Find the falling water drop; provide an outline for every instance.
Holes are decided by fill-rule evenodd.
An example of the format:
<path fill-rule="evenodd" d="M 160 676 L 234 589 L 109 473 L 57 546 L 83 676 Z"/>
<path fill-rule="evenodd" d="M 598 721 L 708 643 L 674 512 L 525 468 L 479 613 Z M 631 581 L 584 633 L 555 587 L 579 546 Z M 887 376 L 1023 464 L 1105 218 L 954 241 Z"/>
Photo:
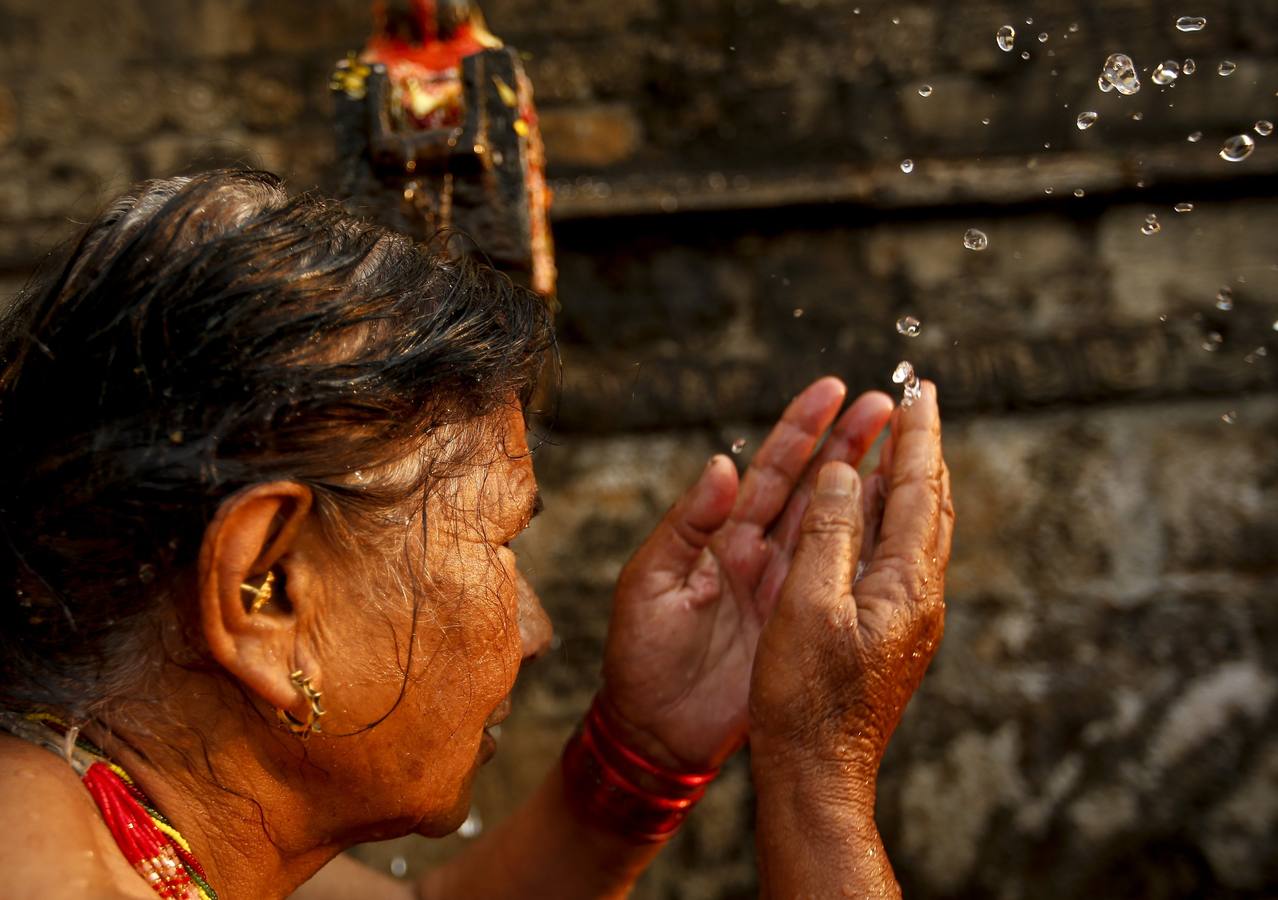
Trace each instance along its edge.
<path fill-rule="evenodd" d="M 1134 121 L 1143 121 L 1144 116 L 1142 111 L 1136 111 L 1131 114 L 1130 118 Z"/>
<path fill-rule="evenodd" d="M 1170 84 L 1176 81 L 1181 72 L 1181 66 L 1176 60 L 1166 60 L 1157 65 L 1151 76 L 1151 80 L 1156 84 L 1163 86 Z"/>
<path fill-rule="evenodd" d="M 1196 63 L 1194 59 L 1190 58 L 1186 58 L 1181 66 L 1181 73 L 1187 76 L 1192 75 L 1196 72 Z"/>
<path fill-rule="evenodd" d="M 964 234 L 963 239 L 963 244 L 967 249 L 975 251 L 982 251 L 988 248 L 989 242 L 988 236 L 981 230 L 974 228 L 968 228 Z"/>
<path fill-rule="evenodd" d="M 1230 410 L 1221 415 L 1220 420 L 1226 424 L 1235 424 L 1237 420 L 1237 412 L 1233 410 Z"/>
<path fill-rule="evenodd" d="M 1041 43 L 1045 43 L 1049 40 L 1049 36 L 1046 32 L 1042 32 L 1037 36 L 1037 40 Z"/>
<path fill-rule="evenodd" d="M 1123 96 L 1130 96 L 1140 91 L 1140 83 L 1132 59 L 1125 54 L 1117 53 L 1110 55 L 1105 61 L 1100 78 L 1108 83 Z"/>
<path fill-rule="evenodd" d="M 906 174 L 910 174 L 914 169 L 914 162 L 910 159 L 905 159 L 900 164 L 900 170 Z"/>
<path fill-rule="evenodd" d="M 801 308 L 795 308 L 792 313 L 794 318 L 801 318 L 804 314 L 804 310 Z"/>
<path fill-rule="evenodd" d="M 1223 337 L 1218 331 L 1210 331 L 1205 336 L 1200 348 L 1207 352 L 1216 352 L 1223 343 Z"/>
<path fill-rule="evenodd" d="M 1073 192 L 1073 196 L 1077 198 L 1083 198 L 1085 195 L 1085 190 L 1082 188 L 1076 188 Z"/>
<path fill-rule="evenodd" d="M 1159 222 L 1156 214 L 1151 213 L 1146 218 L 1140 229 L 1142 234 L 1146 236 L 1150 236 L 1156 234 L 1161 231 L 1161 223 Z"/>
<path fill-rule="evenodd" d="M 1202 139 L 1203 135 L 1201 131 L 1196 131 L 1191 133 L 1187 136 L 1187 140 L 1191 143 L 1197 143 Z"/>
<path fill-rule="evenodd" d="M 1076 123 L 1078 130 L 1086 130 L 1096 123 L 1099 117 L 1098 113 L 1094 111 L 1084 111 L 1077 116 Z"/>
<path fill-rule="evenodd" d="M 730 450 L 735 455 L 739 455 L 744 450 L 748 443 L 745 438 L 737 438 L 731 445 Z"/>
<path fill-rule="evenodd" d="M 1108 82 L 1103 75 L 1098 77 L 1097 83 L 1099 89 L 1104 93 L 1108 93 L 1114 90 L 1113 85 Z"/>
<path fill-rule="evenodd" d="M 472 807 L 466 819 L 458 829 L 457 833 L 463 838 L 468 839 L 472 839 L 478 837 L 483 831 L 484 826 L 478 808 Z"/>
<path fill-rule="evenodd" d="M 1191 202 L 1181 202 L 1176 204 L 1173 208 L 1176 213 L 1187 213 L 1193 211 L 1195 205 Z"/>
<path fill-rule="evenodd" d="M 896 329 L 899 334 L 912 338 L 918 336 L 921 331 L 921 323 L 919 319 L 913 316 L 907 315 L 897 320 L 896 325 Z"/>
<path fill-rule="evenodd" d="M 1000 50 L 1005 52 L 1009 52 L 1014 48 L 1015 34 L 1015 30 L 1013 26 L 1009 25 L 1004 25 L 997 30 L 996 37 L 996 43 Z"/>
<path fill-rule="evenodd" d="M 1238 134 L 1227 139 L 1223 144 L 1219 153 L 1220 158 L 1226 161 L 1233 162 L 1241 161 L 1247 158 L 1254 150 L 1255 142 L 1248 134 Z"/>
<path fill-rule="evenodd" d="M 1028 60 L 1032 57 L 1028 50 L 1024 50 L 1020 55 L 1023 60 Z"/>
<path fill-rule="evenodd" d="M 1254 125 L 1254 131 L 1259 135 L 1263 137 L 1268 137 L 1273 133 L 1274 127 L 1273 123 L 1268 120 L 1259 120 Z"/>
<path fill-rule="evenodd" d="M 1218 292 L 1215 303 L 1217 309 L 1223 311 L 1232 311 L 1234 304 L 1232 289 L 1227 286 L 1223 286 Z"/>
<path fill-rule="evenodd" d="M 1230 60 L 1224 60 L 1217 66 L 1217 71 L 1220 76 L 1227 77 L 1234 73 L 1237 68 L 1237 64 Z"/>
<path fill-rule="evenodd" d="M 900 361 L 892 373 L 892 381 L 903 386 L 903 394 L 900 406 L 907 408 L 922 395 L 921 387 L 913 366 L 907 361 Z"/>
<path fill-rule="evenodd" d="M 397 878 L 403 878 L 407 872 L 407 862 L 404 856 L 394 856 L 391 861 L 389 867 L 391 874 Z"/>
<path fill-rule="evenodd" d="M 1206 17 L 1196 16 L 1181 16 L 1176 21 L 1176 27 L 1179 31 L 1186 32 L 1196 32 L 1201 30 L 1206 26 L 1207 22 Z"/>
<path fill-rule="evenodd" d="M 918 92 L 919 96 L 926 98 L 931 96 L 933 92 L 933 87 L 927 83 L 919 87 Z"/>

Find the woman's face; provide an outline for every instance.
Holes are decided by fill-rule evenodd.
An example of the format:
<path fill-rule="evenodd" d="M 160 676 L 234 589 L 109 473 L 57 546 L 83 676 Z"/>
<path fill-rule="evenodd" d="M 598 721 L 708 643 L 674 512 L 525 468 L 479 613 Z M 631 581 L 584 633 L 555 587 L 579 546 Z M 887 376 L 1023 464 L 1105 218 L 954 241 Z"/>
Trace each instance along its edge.
<path fill-rule="evenodd" d="M 307 755 L 334 776 L 325 798 L 349 806 L 338 818 L 364 827 L 381 825 L 388 834 L 414 830 L 431 836 L 446 834 L 461 825 L 470 807 L 470 788 L 476 769 L 495 752 L 495 742 L 486 729 L 509 713 L 509 695 L 523 660 L 543 650 L 551 635 L 549 620 L 517 569 L 515 555 L 506 545 L 527 526 L 537 507 L 536 485 L 521 412 L 513 407 L 488 417 L 483 445 L 470 463 L 456 468 L 456 475 L 434 482 L 423 510 L 406 510 L 382 549 L 333 556 L 334 573 L 324 578 L 324 594 L 311 627 L 327 713 L 322 722 L 325 735 L 311 739 Z M 343 737 L 375 722 L 374 727 Z"/>

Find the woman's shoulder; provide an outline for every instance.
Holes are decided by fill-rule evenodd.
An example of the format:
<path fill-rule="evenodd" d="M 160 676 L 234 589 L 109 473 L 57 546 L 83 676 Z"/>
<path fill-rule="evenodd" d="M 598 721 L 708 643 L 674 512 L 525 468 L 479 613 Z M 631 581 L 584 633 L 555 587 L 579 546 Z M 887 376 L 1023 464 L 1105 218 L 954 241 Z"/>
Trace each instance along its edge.
<path fill-rule="evenodd" d="M 11 900 L 77 898 L 91 897 L 112 900 L 154 897 L 147 886 L 125 861 L 100 817 L 94 802 L 69 765 L 46 750 L 0 732 L 0 809 L 6 810 L 5 834 L 0 842 L 0 882 L 6 886 L 5 897 Z"/>

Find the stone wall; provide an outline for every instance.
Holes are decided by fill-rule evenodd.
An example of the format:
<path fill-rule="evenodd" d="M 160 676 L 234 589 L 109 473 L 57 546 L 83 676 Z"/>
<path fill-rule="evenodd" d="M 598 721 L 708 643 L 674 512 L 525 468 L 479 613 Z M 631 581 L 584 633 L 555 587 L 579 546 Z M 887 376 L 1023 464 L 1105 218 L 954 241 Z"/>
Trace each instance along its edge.
<path fill-rule="evenodd" d="M 746 437 L 743 465 L 784 401 L 811 376 L 831 370 L 859 389 L 887 386 L 893 364 L 906 356 L 940 383 L 959 514 L 946 640 L 885 761 L 879 812 L 889 850 L 910 897 L 1262 898 L 1278 894 L 1278 332 L 1278 136 L 1238 164 L 1217 158 L 1222 140 L 1278 113 L 1278 1 L 1206 0 L 1193 8 L 1155 0 L 1064 0 L 1054 3 L 802 0 L 487 0 L 492 28 L 530 56 L 555 183 L 566 386 L 557 427 L 537 462 L 548 509 L 518 548 L 559 629 L 555 650 L 523 682 L 498 755 L 478 784 L 477 813 L 490 822 L 512 806 L 548 767 L 594 689 L 612 579 L 628 554 L 710 454 Z M 15 290 L 39 254 L 131 179 L 244 158 L 284 172 L 299 189 L 324 184 L 331 157 L 326 76 L 331 63 L 364 39 L 365 1 L 142 0 L 53 4 L 0 0 L 0 290 Z M 735 762 L 638 890 L 640 898 L 733 898 L 753 895 L 751 802 L 744 760 Z M 1197 73 L 1126 98 L 1096 90 L 1101 62 L 1121 50 L 1146 68 L 1165 58 L 1195 58 Z M 455 851 L 465 837 L 362 848 L 379 865 L 404 855 L 410 871 Z M 924 322 L 918 339 L 899 337 L 893 323 L 908 312 Z M 1020 32 L 1014 52 L 999 52 L 993 34 L 1008 22 Z M 1206 30 L 1182 34 L 1172 24 L 1185 12 L 1208 17 Z M 963 249 L 967 227 L 988 233 L 987 251 Z M 1074 125 L 1084 109 L 1101 114 L 1090 130 Z M 1232 309 L 1217 308 L 1220 288 L 1232 290 Z M 1140 233 L 1150 213 L 1162 229 Z"/>

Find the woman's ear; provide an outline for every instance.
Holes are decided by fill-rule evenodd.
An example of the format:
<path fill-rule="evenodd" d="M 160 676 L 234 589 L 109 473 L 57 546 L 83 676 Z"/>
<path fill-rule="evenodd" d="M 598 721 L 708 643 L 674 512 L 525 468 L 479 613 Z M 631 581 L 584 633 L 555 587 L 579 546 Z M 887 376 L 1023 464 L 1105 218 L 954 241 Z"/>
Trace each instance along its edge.
<path fill-rule="evenodd" d="M 307 593 L 308 587 L 322 583 L 313 570 L 317 561 L 298 549 L 298 538 L 311 513 L 313 496 L 309 486 L 282 481 L 260 484 L 241 490 L 224 501 L 204 533 L 199 562 L 198 596 L 203 634 L 214 659 L 249 690 L 270 706 L 290 712 L 299 721 L 307 721 L 310 706 L 290 676 L 299 669 L 319 687 L 321 680 L 314 659 L 300 657 L 305 653 L 299 632 L 299 622 L 307 620 L 318 600 Z M 269 600 L 261 594 L 269 589 Z"/>

